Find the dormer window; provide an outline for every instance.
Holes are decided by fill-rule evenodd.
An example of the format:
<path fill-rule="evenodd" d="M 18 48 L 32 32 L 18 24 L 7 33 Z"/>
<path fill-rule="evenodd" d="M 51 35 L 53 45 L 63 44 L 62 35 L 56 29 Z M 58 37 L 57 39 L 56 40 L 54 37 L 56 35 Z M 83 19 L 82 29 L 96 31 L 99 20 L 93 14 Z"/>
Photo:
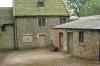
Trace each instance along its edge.
<path fill-rule="evenodd" d="M 38 0 L 38 4 L 37 2 L 38 7 L 44 7 L 44 0 Z"/>

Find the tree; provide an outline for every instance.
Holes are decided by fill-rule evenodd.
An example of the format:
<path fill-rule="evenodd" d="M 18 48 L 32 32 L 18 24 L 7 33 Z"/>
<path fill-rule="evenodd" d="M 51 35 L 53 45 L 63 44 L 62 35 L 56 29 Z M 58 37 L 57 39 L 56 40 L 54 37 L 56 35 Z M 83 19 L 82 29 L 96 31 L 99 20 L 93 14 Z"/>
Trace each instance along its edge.
<path fill-rule="evenodd" d="M 69 4 L 67 6 L 71 9 L 69 10 L 73 10 L 72 14 L 73 13 L 72 15 L 75 15 L 80 17 L 81 16 L 87 16 L 96 15 L 100 14 L 100 10 L 99 12 L 100 8 L 100 0 L 65 0 L 65 3 Z"/>
<path fill-rule="evenodd" d="M 81 16 L 84 15 L 80 13 L 85 11 L 85 7 L 89 6 L 90 0 L 65 0 L 65 1 L 71 9 L 72 11 L 73 9 L 73 15 Z"/>
<path fill-rule="evenodd" d="M 87 16 L 96 15 L 100 14 L 100 0 L 91 0 L 90 6 L 86 8 L 84 14 Z"/>

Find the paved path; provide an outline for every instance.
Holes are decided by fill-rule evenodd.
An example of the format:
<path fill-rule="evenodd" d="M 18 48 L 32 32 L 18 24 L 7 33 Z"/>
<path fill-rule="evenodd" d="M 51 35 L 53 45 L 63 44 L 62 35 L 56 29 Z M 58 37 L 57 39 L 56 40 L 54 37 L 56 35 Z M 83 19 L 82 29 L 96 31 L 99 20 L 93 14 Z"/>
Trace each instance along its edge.
<path fill-rule="evenodd" d="M 26 50 L 12 51 L 1 53 L 2 55 L 3 53 L 3 57 L 1 54 L 2 57 L 0 58 L 2 58 L 0 62 L 1 62 L 1 65 L 0 66 L 100 66 L 100 62 L 96 61 L 92 61 L 78 58 L 72 57 L 71 55 L 61 52 L 52 52 L 49 48 L 43 49 L 44 48 L 40 49 L 34 49 Z"/>

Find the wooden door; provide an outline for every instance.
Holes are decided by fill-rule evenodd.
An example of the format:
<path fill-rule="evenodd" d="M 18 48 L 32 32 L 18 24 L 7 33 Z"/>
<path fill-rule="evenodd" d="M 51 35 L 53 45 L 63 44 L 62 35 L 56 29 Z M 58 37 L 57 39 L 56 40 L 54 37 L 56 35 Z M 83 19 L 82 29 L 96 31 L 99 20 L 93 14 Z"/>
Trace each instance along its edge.
<path fill-rule="evenodd" d="M 68 32 L 67 35 L 68 39 L 67 37 L 68 44 L 67 42 L 68 52 L 68 53 L 73 54 L 73 33 L 72 32 Z"/>
<path fill-rule="evenodd" d="M 39 38 L 39 47 L 43 48 L 44 46 L 45 48 L 45 35 L 40 35 Z"/>
<path fill-rule="evenodd" d="M 63 50 L 63 33 L 59 33 L 59 49 L 62 50 Z"/>

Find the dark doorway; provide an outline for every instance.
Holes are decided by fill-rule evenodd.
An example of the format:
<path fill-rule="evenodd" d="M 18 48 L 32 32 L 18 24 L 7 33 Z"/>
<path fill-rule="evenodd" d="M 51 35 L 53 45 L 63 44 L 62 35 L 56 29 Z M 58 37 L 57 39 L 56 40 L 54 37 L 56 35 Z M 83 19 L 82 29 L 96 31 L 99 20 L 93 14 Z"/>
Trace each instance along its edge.
<path fill-rule="evenodd" d="M 73 33 L 72 32 L 68 32 L 67 35 L 67 42 L 68 40 L 67 45 L 68 49 L 68 53 L 73 54 Z"/>
<path fill-rule="evenodd" d="M 63 48 L 63 33 L 61 31 L 59 34 L 59 50 L 62 50 Z"/>

